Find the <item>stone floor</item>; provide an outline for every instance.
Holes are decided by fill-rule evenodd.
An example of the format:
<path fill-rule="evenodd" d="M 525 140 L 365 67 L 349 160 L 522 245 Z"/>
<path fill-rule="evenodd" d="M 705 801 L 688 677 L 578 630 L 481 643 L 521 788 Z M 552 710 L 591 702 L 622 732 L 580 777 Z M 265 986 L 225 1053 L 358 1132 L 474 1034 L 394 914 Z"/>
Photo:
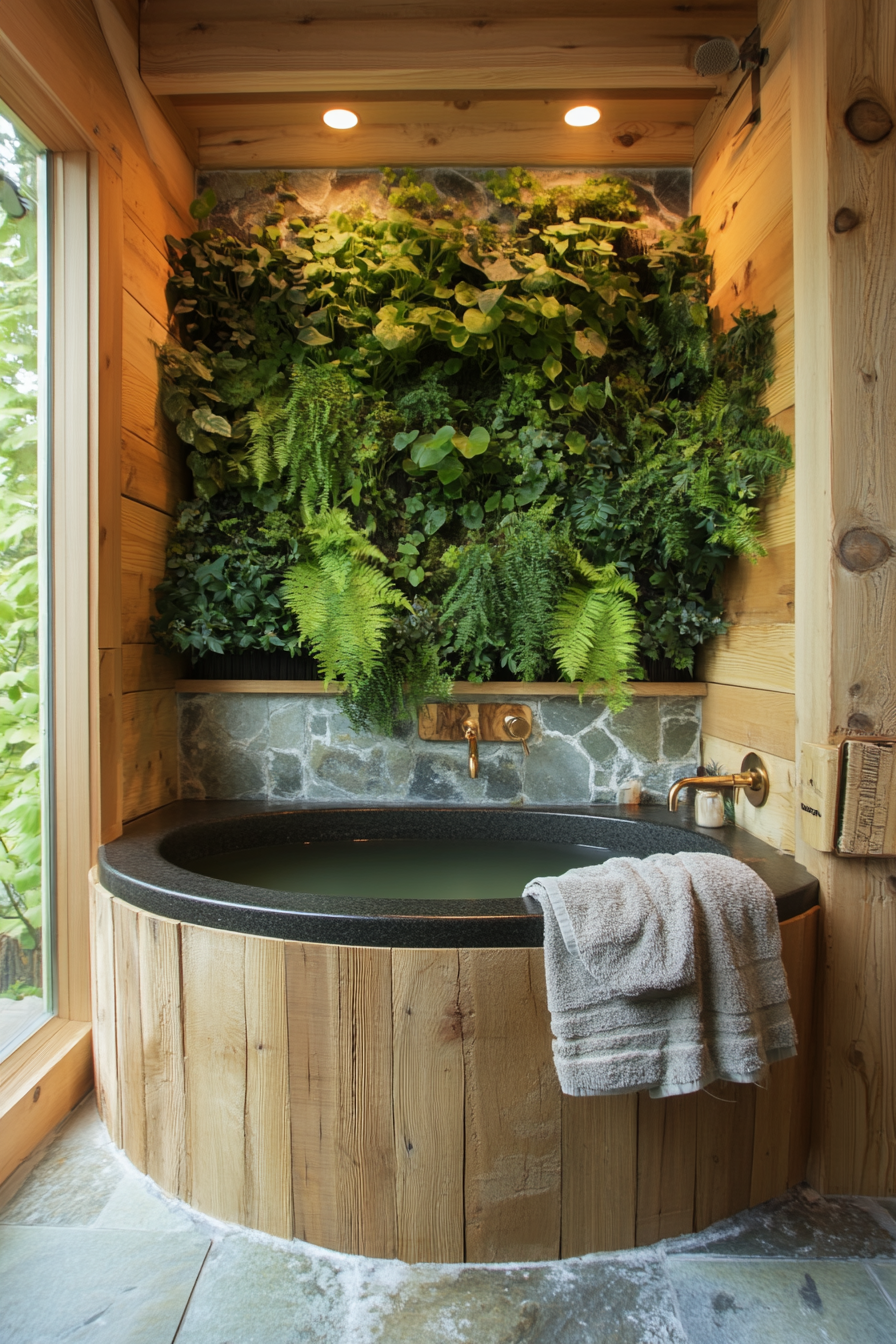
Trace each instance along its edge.
<path fill-rule="evenodd" d="M 896 1200 L 823 1199 L 806 1188 L 687 1238 L 632 1252 L 589 1256 L 554 1264 L 416 1266 L 338 1255 L 248 1232 L 195 1215 L 178 1202 L 166 1199 L 111 1146 L 90 1097 L 0 1189 L 0 1343 L 5 1344 L 174 1344 L 492 1344 L 874 1344 L 896 1344 Z"/>

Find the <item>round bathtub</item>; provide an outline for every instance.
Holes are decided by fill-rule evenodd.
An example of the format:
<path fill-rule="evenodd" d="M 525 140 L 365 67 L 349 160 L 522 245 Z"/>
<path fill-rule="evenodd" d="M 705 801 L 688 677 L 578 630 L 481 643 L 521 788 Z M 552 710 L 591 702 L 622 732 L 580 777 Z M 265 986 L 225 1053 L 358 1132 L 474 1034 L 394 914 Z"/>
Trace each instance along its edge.
<path fill-rule="evenodd" d="M 280 808 L 244 803 L 181 803 L 142 819 L 104 849 L 94 886 L 96 1042 L 100 1105 L 113 1140 L 164 1189 L 216 1217 L 343 1251 L 411 1260 L 460 1261 L 542 1260 L 644 1244 L 695 1229 L 775 1194 L 806 1175 L 810 1090 L 807 1070 L 818 888 L 806 871 L 740 831 L 700 832 L 689 819 L 622 809 Z M 541 873 L 554 845 L 641 856 L 680 848 L 730 852 L 755 866 L 776 893 L 801 1055 L 772 1068 L 767 1090 L 718 1083 L 707 1093 L 655 1101 L 644 1095 L 573 1098 L 560 1095 L 553 1064 L 544 982 L 541 909 L 490 880 L 478 899 L 454 876 L 433 897 L 422 868 L 399 897 L 279 890 L 246 881 L 245 852 L 263 847 L 309 854 L 314 846 L 363 846 L 361 869 L 401 844 L 433 847 L 435 870 L 459 847 L 481 864 L 489 843 L 529 853 Z"/>

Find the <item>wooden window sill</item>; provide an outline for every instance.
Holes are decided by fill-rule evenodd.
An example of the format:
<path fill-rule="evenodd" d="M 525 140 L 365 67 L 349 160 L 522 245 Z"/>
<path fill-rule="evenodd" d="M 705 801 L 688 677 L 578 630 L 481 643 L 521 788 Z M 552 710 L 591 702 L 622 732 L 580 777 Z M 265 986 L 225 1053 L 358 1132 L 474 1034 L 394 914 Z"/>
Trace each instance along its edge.
<path fill-rule="evenodd" d="M 342 692 L 341 684 L 315 681 L 257 680 L 184 680 L 175 681 L 175 691 L 190 693 L 216 693 L 336 695 Z M 546 696 L 579 696 L 580 684 L 545 682 L 525 683 L 501 681 L 479 683 L 455 682 L 452 694 L 457 697 L 499 696 L 511 699 Z M 707 693 L 707 682 L 633 682 L 627 687 L 634 697 L 705 697 Z"/>
<path fill-rule="evenodd" d="M 90 1022 L 71 1021 L 56 1017 L 44 1024 L 0 1065 L 0 1184 L 4 1181 L 38 1144 L 88 1092 L 93 1084 L 92 1035 Z"/>

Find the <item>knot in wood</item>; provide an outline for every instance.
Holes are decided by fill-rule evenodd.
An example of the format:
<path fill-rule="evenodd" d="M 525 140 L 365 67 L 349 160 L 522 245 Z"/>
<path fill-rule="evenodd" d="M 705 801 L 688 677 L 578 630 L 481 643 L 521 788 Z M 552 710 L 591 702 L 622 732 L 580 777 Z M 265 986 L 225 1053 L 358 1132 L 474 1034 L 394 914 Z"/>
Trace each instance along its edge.
<path fill-rule="evenodd" d="M 841 564 L 850 571 L 861 573 L 877 568 L 890 558 L 892 552 L 889 541 L 870 530 L 863 528 L 855 528 L 846 532 L 841 539 L 837 548 Z"/>
<path fill-rule="evenodd" d="M 849 733 L 862 736 L 871 736 L 875 734 L 875 721 L 863 712 L 855 712 L 848 717 L 847 724 L 847 729 Z"/>
<path fill-rule="evenodd" d="M 838 234 L 843 234 L 849 232 L 857 226 L 859 222 L 859 216 L 851 209 L 847 207 L 843 207 L 836 212 L 834 219 L 834 231 Z"/>
<path fill-rule="evenodd" d="M 886 138 L 893 128 L 893 121 L 887 109 L 878 102 L 870 99 L 859 99 L 851 105 L 845 115 L 845 124 L 852 135 L 862 143 L 875 144 Z"/>

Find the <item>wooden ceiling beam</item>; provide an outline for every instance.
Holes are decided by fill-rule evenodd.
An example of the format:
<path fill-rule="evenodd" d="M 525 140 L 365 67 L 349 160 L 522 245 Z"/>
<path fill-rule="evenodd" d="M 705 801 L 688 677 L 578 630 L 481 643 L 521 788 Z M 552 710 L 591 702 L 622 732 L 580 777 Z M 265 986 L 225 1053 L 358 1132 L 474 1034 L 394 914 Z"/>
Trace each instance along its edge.
<path fill-rule="evenodd" d="M 225 97 L 215 103 L 185 102 L 179 98 L 168 99 L 184 125 L 205 133 L 226 131 L 236 133 L 268 127 L 322 128 L 322 113 L 329 106 L 348 106 L 358 115 L 362 133 L 365 127 L 419 123 L 483 128 L 490 125 L 507 125 L 515 122 L 553 126 L 569 140 L 580 142 L 621 122 L 695 124 L 706 106 L 706 100 L 695 97 L 642 99 L 628 94 L 623 98 L 592 99 L 601 111 L 601 121 L 596 128 L 569 128 L 563 123 L 564 112 L 575 103 L 575 96 L 540 98 L 488 99 L 466 98 L 435 100 L 413 97 L 371 100 L 342 94 L 324 98 L 317 96 L 287 101 L 281 96 L 260 102 L 249 100 L 236 105 Z M 330 132 L 335 142 L 345 143 L 358 133 Z"/>
<path fill-rule="evenodd" d="M 460 90 L 388 92 L 343 90 L 325 93 L 176 95 L 164 101 L 174 109 L 184 125 L 197 129 L 218 129 L 316 123 L 326 108 L 345 105 L 355 111 L 362 122 L 394 123 L 423 120 L 506 121 L 516 118 L 529 121 L 555 120 L 578 101 L 594 103 L 604 116 L 644 116 L 652 120 L 673 120 L 696 124 L 715 92 L 714 86 L 708 85 L 703 89 L 533 90 Z"/>
<path fill-rule="evenodd" d="M 295 0 L 175 0 L 142 0 L 140 7 L 143 26 L 167 23 L 214 23 L 237 20 L 288 23 L 338 19 L 350 22 L 361 20 L 415 21 L 433 19 L 433 0 L 337 0 L 316 0 L 306 0 L 299 6 Z M 559 0 L 554 11 L 565 18 L 624 19 L 627 23 L 686 15 L 700 31 L 745 36 L 757 22 L 757 0 L 694 0 L 684 5 L 675 0 Z M 545 0 L 503 0 L 451 0 L 451 16 L 458 20 L 505 21 L 509 10 L 515 18 L 545 18 Z M 121 6 L 134 0 L 115 0 Z"/>
<path fill-rule="evenodd" d="M 679 13 L 635 23 L 629 18 L 575 18 L 429 19 L 406 23 L 384 20 L 347 21 L 343 18 L 279 21 L 262 18 L 195 21 L 189 2 L 179 18 L 154 18 L 151 6 L 141 22 L 141 74 L 156 94 L 313 92 L 341 89 L 390 91 L 439 89 L 447 85 L 485 89 L 600 88 L 706 89 L 706 84 L 692 67 L 694 49 L 718 27 L 704 16 Z"/>
<path fill-rule="evenodd" d="M 500 166 L 521 162 L 543 166 L 688 165 L 693 155 L 693 125 L 683 120 L 661 120 L 643 117 L 643 108 L 631 107 L 632 116 L 603 117 L 596 127 L 574 131 L 564 125 L 561 117 L 537 120 L 519 118 L 465 121 L 461 116 L 441 120 L 405 118 L 398 122 L 364 120 L 349 135 L 325 127 L 317 114 L 306 121 L 293 120 L 289 124 L 198 130 L 200 168 L 315 167 L 369 167 L 388 162 L 397 166 L 426 166 L 455 165 Z"/>

